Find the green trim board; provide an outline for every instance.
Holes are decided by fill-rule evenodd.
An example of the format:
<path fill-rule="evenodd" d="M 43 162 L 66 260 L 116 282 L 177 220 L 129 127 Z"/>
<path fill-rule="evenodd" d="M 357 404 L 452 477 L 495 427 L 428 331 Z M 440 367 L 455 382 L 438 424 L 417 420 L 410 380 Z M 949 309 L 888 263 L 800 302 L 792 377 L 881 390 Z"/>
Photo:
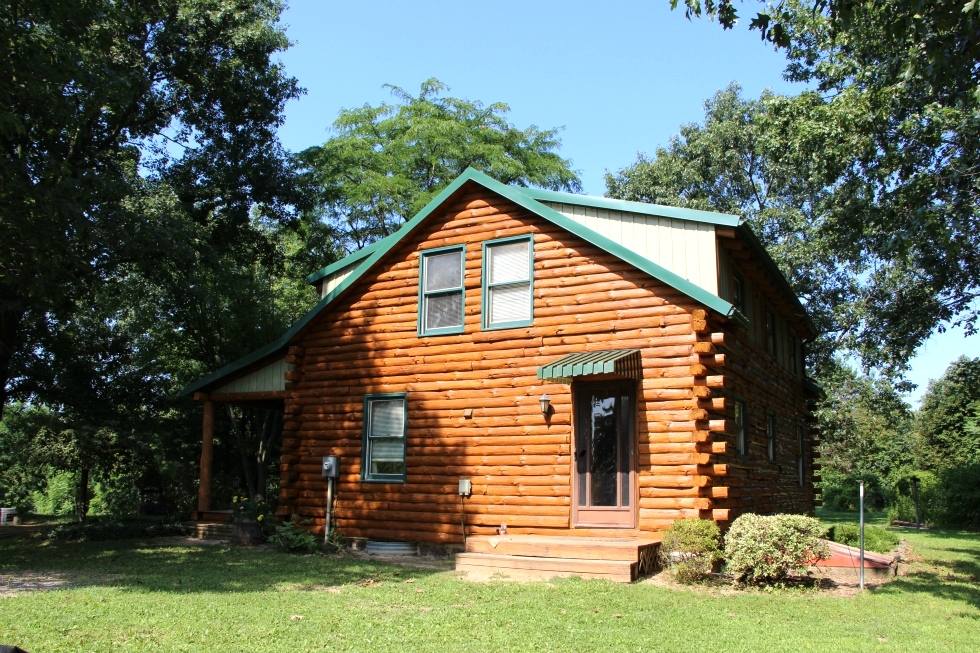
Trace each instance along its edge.
<path fill-rule="evenodd" d="M 630 378 L 639 379 L 642 375 L 642 362 L 639 348 L 625 350 L 607 350 L 569 354 L 550 363 L 539 367 L 537 371 L 537 378 L 543 380 L 549 380 L 561 383 L 570 383 L 572 379 L 579 377 L 610 373 L 619 374 Z"/>
<path fill-rule="evenodd" d="M 362 432 L 361 473 L 361 480 L 365 482 L 384 483 L 404 483 L 407 475 L 407 438 L 408 406 L 406 393 L 366 394 L 363 401 Z M 372 473 L 370 469 L 373 453 L 373 446 L 370 441 L 372 421 L 370 412 L 372 402 L 379 401 L 391 401 L 400 399 L 402 408 L 402 432 L 400 437 L 402 441 L 402 470 L 401 474 L 389 473 Z M 393 439 L 400 436 L 390 436 L 384 439 Z"/>
<path fill-rule="evenodd" d="M 183 389 L 180 394 L 186 395 L 212 384 L 241 369 L 279 352 L 322 310 L 348 289 L 435 210 L 467 183 L 475 183 L 499 195 L 628 263 L 688 296 L 693 300 L 722 315 L 747 325 L 745 318 L 728 302 L 659 265 L 650 261 L 537 201 L 521 189 L 505 185 L 483 173 L 470 168 L 439 193 L 418 213 L 393 234 L 351 256 L 346 264 L 340 265 L 343 261 L 334 264 L 334 270 L 358 261 L 357 267 L 335 288 L 325 296 L 295 324 L 276 341 L 229 364 Z"/>
<path fill-rule="evenodd" d="M 431 336 L 463 333 L 465 325 L 465 305 L 466 295 L 465 282 L 466 244 L 428 249 L 419 251 L 419 274 L 417 312 L 417 335 L 422 336 Z M 430 291 L 425 290 L 428 271 L 427 258 L 452 252 L 460 252 L 459 286 Z M 436 295 L 447 295 L 456 293 L 460 294 L 459 324 L 440 328 L 426 328 L 428 302 L 429 298 Z"/>
<path fill-rule="evenodd" d="M 345 257 L 311 274 L 306 277 L 306 282 L 311 285 L 337 271 L 352 265 L 377 249 L 386 245 L 386 241 L 395 237 L 398 231 L 385 237 L 352 253 Z"/>
<path fill-rule="evenodd" d="M 483 330 L 497 330 L 532 326 L 534 314 L 534 242 L 533 235 L 529 235 L 519 236 L 486 241 L 482 243 L 481 284 L 481 325 Z M 527 280 L 504 282 L 494 284 L 490 282 L 488 249 L 501 245 L 505 245 L 525 241 L 528 245 L 528 276 Z M 491 289 L 496 288 L 515 287 L 528 283 L 528 300 L 529 304 L 528 319 L 505 322 L 491 323 Z"/>
<path fill-rule="evenodd" d="M 742 220 L 739 216 L 716 212 L 667 206 L 647 203 L 584 195 L 534 188 L 520 188 L 519 190 L 529 197 L 539 201 L 560 203 L 661 217 L 725 226 L 735 227 L 741 224 Z"/>

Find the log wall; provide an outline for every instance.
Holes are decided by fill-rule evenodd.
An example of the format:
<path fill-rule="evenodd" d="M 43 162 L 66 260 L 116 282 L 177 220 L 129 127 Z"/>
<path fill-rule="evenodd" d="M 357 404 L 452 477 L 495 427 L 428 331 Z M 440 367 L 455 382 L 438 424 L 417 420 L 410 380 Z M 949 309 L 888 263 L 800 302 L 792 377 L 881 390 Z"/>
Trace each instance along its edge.
<path fill-rule="evenodd" d="M 750 469 L 729 455 L 730 386 L 755 373 L 730 335 L 690 298 L 573 235 L 485 190 L 468 192 L 465 186 L 311 323 L 290 348 L 282 459 L 280 512 L 310 519 L 322 532 L 326 485 L 320 474 L 320 456 L 331 454 L 342 457 L 334 517 L 338 530 L 347 537 L 450 543 L 462 542 L 459 477 L 470 477 L 474 494 L 463 505 L 468 534 L 491 534 L 504 521 L 513 532 L 544 532 L 571 528 L 571 386 L 537 380 L 537 367 L 569 353 L 594 350 L 641 348 L 644 379 L 638 384 L 638 529 L 663 530 L 676 518 L 701 516 L 725 520 L 769 482 L 783 482 L 783 475 Z M 531 327 L 481 332 L 481 243 L 489 239 L 534 234 L 534 321 Z M 465 243 L 465 331 L 461 334 L 417 337 L 419 251 Z M 407 392 L 407 478 L 405 483 L 367 483 L 360 480 L 363 399 L 365 394 Z M 541 415 L 538 398 L 548 393 L 553 409 L 547 420 Z M 730 355 L 715 342 L 723 342 L 739 361 L 730 380 Z M 738 483 L 728 481 L 735 462 Z M 796 406 L 788 394 L 780 406 Z"/>

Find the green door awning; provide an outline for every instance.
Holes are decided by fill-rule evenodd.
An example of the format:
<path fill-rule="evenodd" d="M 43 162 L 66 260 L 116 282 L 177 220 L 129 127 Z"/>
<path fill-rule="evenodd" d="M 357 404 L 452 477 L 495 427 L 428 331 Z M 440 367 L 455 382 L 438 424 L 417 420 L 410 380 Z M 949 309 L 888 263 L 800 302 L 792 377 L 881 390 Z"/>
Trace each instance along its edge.
<path fill-rule="evenodd" d="M 549 380 L 561 383 L 569 383 L 576 377 L 613 373 L 630 378 L 638 379 L 642 378 L 642 366 L 640 350 L 636 349 L 626 350 L 609 350 L 571 354 L 538 368 L 537 377 L 543 380 Z"/>

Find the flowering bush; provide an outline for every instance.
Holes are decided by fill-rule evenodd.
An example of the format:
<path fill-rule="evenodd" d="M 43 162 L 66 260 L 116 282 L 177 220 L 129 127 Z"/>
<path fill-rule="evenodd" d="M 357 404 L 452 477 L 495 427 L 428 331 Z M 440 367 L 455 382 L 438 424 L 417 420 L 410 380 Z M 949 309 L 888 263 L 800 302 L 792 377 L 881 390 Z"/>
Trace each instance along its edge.
<path fill-rule="evenodd" d="M 804 572 L 815 559 L 826 559 L 829 555 L 827 544 L 820 539 L 825 529 L 817 519 L 800 515 L 784 514 L 765 516 L 748 513 L 734 520 L 725 538 L 726 571 L 738 581 L 753 583 L 777 582 L 783 580 L 792 572 Z"/>
<path fill-rule="evenodd" d="M 253 520 L 261 522 L 268 516 L 268 506 L 262 495 L 257 495 L 253 498 L 246 496 L 236 496 L 232 496 L 232 518 L 236 520 L 240 519 Z"/>

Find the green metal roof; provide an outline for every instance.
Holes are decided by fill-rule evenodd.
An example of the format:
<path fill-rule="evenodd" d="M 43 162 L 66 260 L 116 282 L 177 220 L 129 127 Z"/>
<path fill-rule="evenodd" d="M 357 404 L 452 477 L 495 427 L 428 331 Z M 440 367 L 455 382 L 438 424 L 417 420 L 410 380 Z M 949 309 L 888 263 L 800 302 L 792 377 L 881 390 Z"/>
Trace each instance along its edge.
<path fill-rule="evenodd" d="M 315 316 L 356 282 L 407 235 L 445 201 L 467 183 L 475 183 L 503 197 L 647 273 L 688 296 L 697 302 L 724 316 L 745 323 L 745 318 L 728 302 L 676 274 L 578 223 L 532 198 L 526 189 L 507 186 L 483 173 L 469 168 L 429 202 L 422 210 L 391 235 L 308 277 L 308 281 L 314 277 L 321 278 L 343 267 L 360 262 L 348 276 L 277 340 L 258 350 L 185 387 L 180 394 L 186 395 L 210 385 L 233 373 L 284 351 L 288 344 Z"/>
<path fill-rule="evenodd" d="M 622 374 L 631 378 L 640 378 L 642 366 L 639 349 L 628 349 L 626 350 L 608 350 L 570 354 L 551 363 L 538 368 L 537 375 L 538 379 L 570 383 L 571 379 L 576 377 L 610 373 Z"/>
<path fill-rule="evenodd" d="M 740 216 L 716 212 L 675 207 L 646 203 L 591 196 L 542 189 L 523 188 L 519 190 L 533 199 L 540 201 L 561 203 L 662 217 L 735 227 L 742 223 Z"/>

